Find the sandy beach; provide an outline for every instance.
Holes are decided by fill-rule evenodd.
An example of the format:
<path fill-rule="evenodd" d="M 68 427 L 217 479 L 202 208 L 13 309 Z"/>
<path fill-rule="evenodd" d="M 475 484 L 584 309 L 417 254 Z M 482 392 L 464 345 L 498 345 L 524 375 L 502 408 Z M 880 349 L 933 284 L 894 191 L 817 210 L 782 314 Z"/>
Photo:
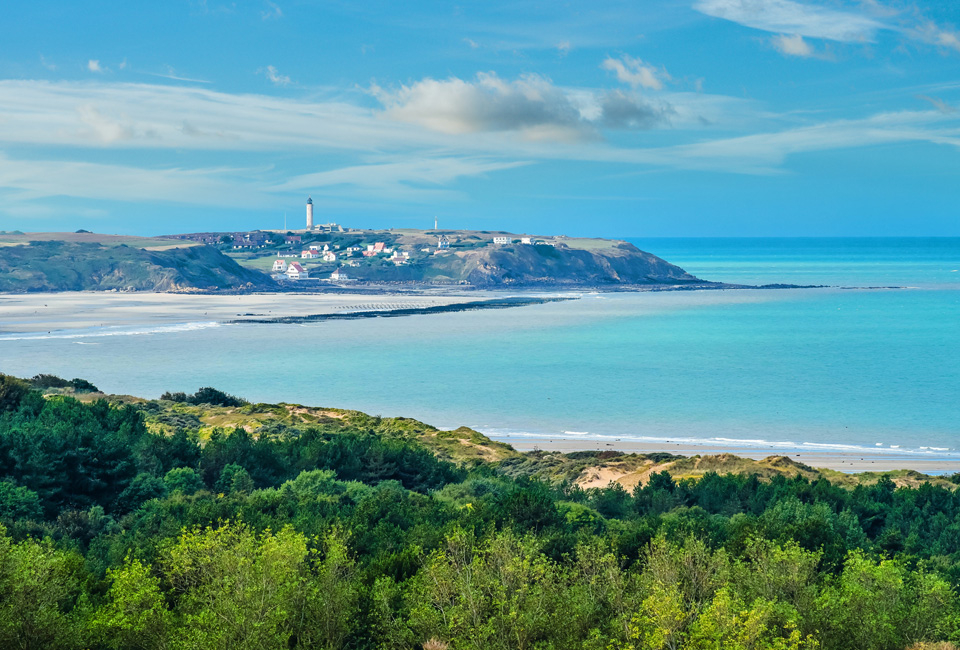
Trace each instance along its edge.
<path fill-rule="evenodd" d="M 607 440 L 558 438 L 525 436 L 499 436 L 495 439 L 506 442 L 519 451 L 541 450 L 567 452 L 587 450 L 609 450 L 642 454 L 665 452 L 684 456 L 727 454 L 758 460 L 771 456 L 784 456 L 812 467 L 831 469 L 846 472 L 885 471 L 908 469 L 927 474 L 951 474 L 960 471 L 960 456 L 954 455 L 944 456 L 943 452 L 910 452 L 888 448 L 848 450 L 831 450 L 794 448 L 786 449 L 781 447 L 733 445 L 634 441 L 624 440 L 611 442 Z"/>
<path fill-rule="evenodd" d="M 35 294 L 0 294 L 0 334 L 30 333 L 110 327 L 158 326 L 202 322 L 219 322 L 291 316 L 303 316 L 352 311 L 377 311 L 450 305 L 479 299 L 488 295 L 477 292 L 460 295 L 451 293 L 393 294 L 380 295 L 335 293 L 325 294 L 295 293 L 273 293 L 234 295 L 215 295 L 151 293 L 64 292 Z"/>

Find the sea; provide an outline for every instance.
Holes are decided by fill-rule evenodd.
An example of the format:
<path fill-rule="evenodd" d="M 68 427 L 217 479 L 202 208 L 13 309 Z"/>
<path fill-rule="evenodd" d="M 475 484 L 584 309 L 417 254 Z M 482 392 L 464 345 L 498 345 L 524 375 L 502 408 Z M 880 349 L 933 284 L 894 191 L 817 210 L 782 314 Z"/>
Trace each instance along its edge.
<path fill-rule="evenodd" d="M 166 390 L 190 391 L 209 385 L 257 402 L 291 402 L 362 410 L 375 415 L 413 417 L 445 429 L 465 425 L 505 440 L 547 437 L 582 441 L 585 449 L 602 440 L 664 441 L 778 449 L 885 450 L 960 460 L 960 238 L 766 239 L 640 239 L 630 241 L 704 279 L 751 285 L 792 284 L 819 288 L 620 293 L 568 292 L 574 300 L 507 309 L 302 324 L 221 324 L 203 321 L 153 328 L 89 330 L 0 336 L 0 371 L 22 376 L 44 373 L 87 378 L 107 392 L 156 397 Z"/>

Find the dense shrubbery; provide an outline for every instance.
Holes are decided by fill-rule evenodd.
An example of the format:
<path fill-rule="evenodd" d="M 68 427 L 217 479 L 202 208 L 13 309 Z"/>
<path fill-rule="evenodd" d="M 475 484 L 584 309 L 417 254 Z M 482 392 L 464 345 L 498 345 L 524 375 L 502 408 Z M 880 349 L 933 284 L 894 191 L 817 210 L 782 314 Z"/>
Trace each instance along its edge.
<path fill-rule="evenodd" d="M 587 490 L 507 477 L 485 464 L 466 470 L 437 459 L 414 442 L 361 431 L 290 430 L 256 438 L 241 429 L 215 432 L 203 446 L 189 430 L 162 437 L 146 431 L 140 409 L 42 396 L 23 382 L 0 377 L 0 648 L 418 648 L 432 639 L 434 648 L 643 649 L 681 648 L 901 650 L 915 643 L 960 640 L 960 610 L 955 589 L 960 577 L 960 494 L 933 485 L 897 489 L 889 480 L 848 491 L 821 480 L 705 475 L 700 481 L 675 481 L 664 472 L 631 493 L 617 487 Z"/>
<path fill-rule="evenodd" d="M 165 392 L 160 399 L 176 402 L 182 402 L 196 405 L 205 404 L 214 406 L 237 407 L 247 404 L 245 400 L 225 393 L 217 389 L 210 387 L 202 387 L 193 394 L 187 394 L 183 392 Z"/>

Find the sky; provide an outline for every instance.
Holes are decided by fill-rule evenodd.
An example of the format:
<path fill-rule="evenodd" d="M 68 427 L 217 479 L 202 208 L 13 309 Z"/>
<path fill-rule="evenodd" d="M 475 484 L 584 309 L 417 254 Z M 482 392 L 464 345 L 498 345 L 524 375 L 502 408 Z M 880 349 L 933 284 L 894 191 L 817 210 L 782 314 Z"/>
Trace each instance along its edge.
<path fill-rule="evenodd" d="M 442 227 L 607 237 L 819 236 L 960 236 L 960 3 L 881 0 L 708 0 L 409 2 L 326 0 L 172 0 L 161 2 L 35 0 L 0 5 L 0 230 L 109 232 L 145 235 L 303 226 L 305 199 L 313 197 L 317 221 L 360 227 L 432 228 L 435 217 Z"/>

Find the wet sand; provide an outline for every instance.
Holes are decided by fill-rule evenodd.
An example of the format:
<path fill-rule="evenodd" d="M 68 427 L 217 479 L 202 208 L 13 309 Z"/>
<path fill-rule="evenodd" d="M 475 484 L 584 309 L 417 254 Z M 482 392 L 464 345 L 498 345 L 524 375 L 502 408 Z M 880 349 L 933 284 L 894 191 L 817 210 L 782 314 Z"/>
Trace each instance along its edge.
<path fill-rule="evenodd" d="M 496 435 L 495 439 L 506 442 L 519 451 L 530 451 L 536 448 L 547 451 L 558 451 L 563 452 L 608 450 L 642 454 L 665 452 L 683 456 L 727 454 L 758 460 L 771 456 L 786 456 L 793 460 L 815 468 L 824 468 L 846 472 L 887 471 L 908 469 L 927 474 L 951 474 L 960 471 L 960 455 L 945 456 L 936 452 L 912 452 L 886 448 L 854 450 L 828 450 L 759 446 L 755 447 L 726 445 L 635 441 L 613 441 L 605 440 Z"/>
<path fill-rule="evenodd" d="M 0 294 L 0 334 L 77 330 L 105 327 L 127 327 L 158 326 L 200 322 L 218 322 L 268 319 L 342 313 L 354 311 L 381 311 L 403 309 L 422 309 L 476 301 L 484 295 L 476 291 L 470 294 L 440 293 L 382 295 L 334 293 L 328 294 L 291 293 L 231 295 L 209 295 L 149 293 L 64 292 L 35 294 Z"/>

